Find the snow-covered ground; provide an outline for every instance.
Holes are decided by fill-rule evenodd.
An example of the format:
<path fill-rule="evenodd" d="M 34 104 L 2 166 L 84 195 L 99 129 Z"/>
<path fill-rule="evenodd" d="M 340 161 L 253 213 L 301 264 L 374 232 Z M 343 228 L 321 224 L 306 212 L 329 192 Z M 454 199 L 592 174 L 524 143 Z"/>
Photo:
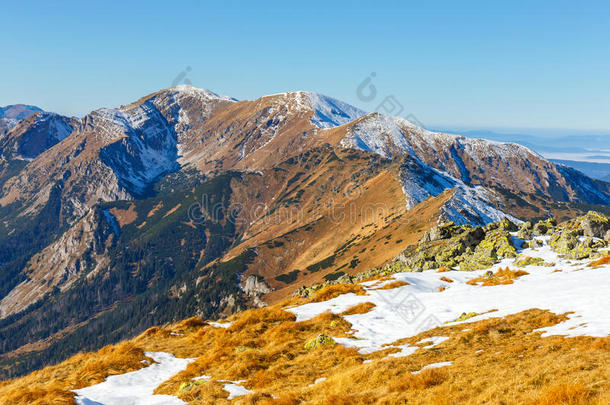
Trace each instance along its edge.
<path fill-rule="evenodd" d="M 238 384 L 242 382 L 230 382 L 224 384 L 223 389 L 229 393 L 229 395 L 227 399 L 230 400 L 236 397 L 246 395 L 252 392 L 241 385 Z"/>
<path fill-rule="evenodd" d="M 156 363 L 142 369 L 124 374 L 111 376 L 102 383 L 73 391 L 78 395 L 75 399 L 78 405 L 173 405 L 184 404 L 184 402 L 176 397 L 167 395 L 153 395 L 154 390 L 163 382 L 186 368 L 189 363 L 195 360 L 176 358 L 172 354 L 159 352 L 146 352 L 147 356 L 152 358 Z"/>
<path fill-rule="evenodd" d="M 338 314 L 361 302 L 372 302 L 376 305 L 369 313 L 343 316 L 354 326 L 352 338 L 336 337 L 337 343 L 358 348 L 364 354 L 384 349 L 390 346 L 401 350 L 389 355 L 394 358 L 408 356 L 419 350 L 419 346 L 405 344 L 392 346 L 394 342 L 444 324 L 454 324 L 460 314 L 474 312 L 481 314 L 460 322 L 467 323 L 493 317 L 501 317 L 533 308 L 546 309 L 557 314 L 570 313 L 567 320 L 544 330 L 542 335 L 589 336 L 610 336 L 610 313 L 607 308 L 610 291 L 610 264 L 594 268 L 586 266 L 592 260 L 572 261 L 560 259 L 548 246 L 548 237 L 540 237 L 545 246 L 535 249 L 521 249 L 519 254 L 542 258 L 553 266 L 528 266 L 522 269 L 530 273 L 507 285 L 489 286 L 470 285 L 466 282 L 484 274 L 487 270 L 468 272 L 463 271 L 406 273 L 393 274 L 392 280 L 364 282 L 367 295 L 345 294 L 325 302 L 312 303 L 287 309 L 297 315 L 297 321 L 304 321 L 329 310 Z M 183 404 L 177 397 L 153 394 L 154 388 L 185 368 L 194 359 L 179 359 L 168 353 L 147 353 L 156 363 L 138 371 L 109 377 L 103 383 L 77 390 L 77 405 L 114 405 Z M 241 385 L 242 381 L 220 380 L 231 399 L 252 392 Z M 427 348 L 442 344 L 449 336 L 432 336 L 417 343 Z M 405 281 L 409 284 L 396 288 L 383 290 L 378 288 L 396 280 Z M 507 259 L 493 267 L 493 271 L 507 266 L 515 270 L 514 259 Z M 425 369 L 448 366 L 451 362 L 429 364 L 415 373 Z M 212 323 L 216 327 L 228 327 L 231 323 Z M 210 376 L 200 376 L 192 380 L 211 380 Z M 440 279 L 449 277 L 453 282 Z"/>
<path fill-rule="evenodd" d="M 412 374 L 418 374 L 427 369 L 439 368 L 447 366 L 449 366 L 453 363 L 449 361 L 445 361 L 447 362 L 443 362 L 433 363 L 425 366 L 420 370 L 412 372 Z"/>
<path fill-rule="evenodd" d="M 546 244 L 541 248 L 520 250 L 521 254 L 533 257 L 540 257 L 555 265 L 550 267 L 528 266 L 522 269 L 530 273 L 507 285 L 489 286 L 470 285 L 465 282 L 483 275 L 487 270 L 468 272 L 454 271 L 439 273 L 433 270 L 417 273 L 400 273 L 393 275 L 393 279 L 407 281 L 409 285 L 387 290 L 379 290 L 375 282 L 364 283 L 369 295 L 345 294 L 328 301 L 308 304 L 287 309 L 297 315 L 297 321 L 307 320 L 329 310 L 335 313 L 340 313 L 357 304 L 365 302 L 372 302 L 376 305 L 369 313 L 343 316 L 354 328 L 353 338 L 335 338 L 338 343 L 359 348 L 362 353 L 368 353 L 386 348 L 388 344 L 447 323 L 451 324 L 463 313 L 475 312 L 481 314 L 461 322 L 467 323 L 493 317 L 501 317 L 533 308 L 545 309 L 557 314 L 571 313 L 566 321 L 544 329 L 543 335 L 588 336 L 602 337 L 610 336 L 610 312 L 607 307 L 610 294 L 610 264 L 594 268 L 585 266 L 591 261 L 568 261 L 559 258 L 548 246 L 548 238 L 540 238 Z M 507 259 L 493 267 L 492 271 L 508 266 L 512 269 L 518 269 L 513 265 L 514 259 Z M 410 355 L 415 349 L 405 344 L 395 356 Z M 439 344 L 442 339 L 434 338 L 432 344 Z M 452 283 L 441 280 L 441 276 L 451 279 Z M 439 292 L 440 287 L 446 288 Z"/>

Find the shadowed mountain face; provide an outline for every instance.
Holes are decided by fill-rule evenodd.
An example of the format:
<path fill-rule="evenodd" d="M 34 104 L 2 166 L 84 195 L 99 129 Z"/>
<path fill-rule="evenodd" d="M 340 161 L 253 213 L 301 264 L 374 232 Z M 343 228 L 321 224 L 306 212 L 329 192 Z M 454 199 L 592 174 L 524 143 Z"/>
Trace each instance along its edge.
<path fill-rule="evenodd" d="M 298 287 L 381 266 L 418 241 L 425 231 L 439 222 L 482 225 L 508 217 L 515 221 L 552 215 L 572 215 L 597 204 L 610 205 L 610 185 L 548 161 L 523 146 L 426 131 L 402 119 L 366 113 L 337 100 L 314 93 L 291 92 L 241 102 L 187 85 L 156 92 L 121 108 L 96 110 L 81 119 L 40 112 L 24 117 L 26 110 L 12 110 L 11 117 L 22 117 L 0 139 L 0 362 L 6 376 L 56 361 L 77 350 L 96 347 L 138 333 L 149 326 L 194 315 L 212 317 L 287 297 Z"/>

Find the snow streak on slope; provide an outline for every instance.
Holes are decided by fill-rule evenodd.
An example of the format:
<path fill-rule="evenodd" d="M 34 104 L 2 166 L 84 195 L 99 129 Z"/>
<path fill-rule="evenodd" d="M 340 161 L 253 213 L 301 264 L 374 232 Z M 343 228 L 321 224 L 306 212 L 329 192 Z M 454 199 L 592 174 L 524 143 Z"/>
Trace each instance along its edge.
<path fill-rule="evenodd" d="M 151 101 L 147 101 L 140 106 L 128 111 L 118 110 L 99 110 L 98 114 L 105 119 L 109 120 L 114 127 L 111 131 L 122 138 L 101 149 L 100 154 L 101 160 L 115 172 L 119 178 L 122 186 L 137 194 L 143 192 L 148 185 L 161 175 L 178 169 L 177 136 L 172 126 L 168 124 L 166 120 Z"/>
<path fill-rule="evenodd" d="M 359 303 L 371 302 L 376 305 L 369 313 L 343 316 L 354 328 L 353 338 L 336 338 L 339 343 L 357 347 L 364 353 L 383 349 L 385 344 L 390 344 L 402 338 L 409 337 L 456 319 L 463 313 L 475 312 L 481 314 L 463 322 L 471 322 L 494 317 L 501 317 L 534 308 L 545 309 L 557 314 L 573 312 L 566 321 L 543 329 L 543 336 L 552 335 L 610 337 L 610 313 L 607 309 L 607 299 L 610 288 L 609 265 L 592 268 L 586 266 L 588 260 L 570 261 L 561 259 L 549 248 L 547 238 L 541 238 L 544 244 L 543 248 L 521 250 L 520 253 L 532 257 L 540 257 L 550 263 L 555 263 L 553 267 L 528 266 L 523 269 L 530 273 L 507 285 L 488 286 L 468 285 L 467 281 L 483 275 L 487 270 L 471 272 L 455 271 L 439 273 L 431 270 L 418 273 L 400 273 L 393 276 L 395 280 L 407 281 L 408 285 L 383 291 L 370 286 L 375 282 L 364 283 L 369 295 L 345 294 L 328 301 L 308 304 L 288 309 L 297 316 L 297 322 L 310 319 L 328 310 L 338 314 Z M 507 259 L 494 266 L 491 270 L 513 265 L 515 259 Z M 440 279 L 447 276 L 452 283 Z M 438 291 L 440 287 L 446 288 L 443 292 Z"/>
<path fill-rule="evenodd" d="M 386 116 L 378 113 L 372 113 L 355 123 L 348 131 L 347 136 L 340 141 L 340 146 L 348 148 L 352 148 L 378 154 L 386 158 L 390 158 L 397 154 L 412 153 L 412 150 L 405 135 L 402 130 L 397 124 L 398 120 L 406 121 L 399 118 Z"/>
<path fill-rule="evenodd" d="M 442 205 L 441 210 L 445 221 L 451 221 L 460 225 L 465 224 L 484 225 L 488 223 L 498 221 L 506 217 L 517 223 L 522 222 L 494 207 L 489 201 L 488 191 L 484 187 L 478 186 L 470 186 L 448 174 L 426 165 L 416 157 L 407 154 L 401 167 L 400 174 L 400 180 L 405 196 L 407 209 L 410 209 L 430 197 L 437 196 L 447 189 L 454 189 L 453 195 Z"/>
<path fill-rule="evenodd" d="M 316 93 L 306 93 L 310 107 L 314 110 L 314 114 L 311 119 L 312 123 L 319 128 L 330 128 L 342 125 L 352 121 L 366 114 L 365 112 L 344 102 Z"/>
<path fill-rule="evenodd" d="M 78 405 L 177 405 L 186 403 L 176 397 L 168 395 L 153 395 L 154 390 L 163 382 L 184 369 L 195 359 L 184 359 L 176 358 L 171 354 L 159 352 L 145 352 L 147 356 L 152 358 L 156 363 L 142 369 L 133 372 L 108 377 L 105 382 L 73 391 L 78 395 L 75 399 Z"/>
<path fill-rule="evenodd" d="M 455 189 L 452 197 L 442 208 L 445 218 L 459 224 L 474 224 L 481 225 L 500 220 L 505 217 L 513 218 L 494 207 L 490 204 L 487 190 L 479 186 L 475 187 L 467 185 L 463 180 L 468 180 L 467 171 L 461 161 L 454 157 L 458 166 L 462 165 L 462 181 L 443 171 L 434 168 L 423 162 L 415 150 L 418 145 L 412 145 L 411 140 L 405 135 L 404 128 L 424 133 L 430 136 L 434 134 L 424 130 L 401 118 L 384 116 L 380 114 L 374 113 L 355 123 L 348 131 L 347 136 L 340 141 L 340 146 L 358 149 L 378 154 L 386 158 L 391 158 L 398 155 L 404 156 L 404 161 L 401 168 L 400 178 L 405 196 L 407 208 L 412 208 L 419 203 L 430 197 L 439 195 L 446 189 Z M 447 139 L 455 140 L 453 136 L 446 135 Z M 445 134 L 435 134 L 441 136 Z"/>
<path fill-rule="evenodd" d="M 454 189 L 454 193 L 450 198 L 441 208 L 442 213 L 446 219 L 460 225 L 470 224 L 473 225 L 484 225 L 492 222 L 496 222 L 506 218 L 510 219 L 514 223 L 520 224 L 522 221 L 496 208 L 490 203 L 488 195 L 489 191 L 485 188 L 481 186 L 470 187 L 460 182 L 459 186 Z"/>
<path fill-rule="evenodd" d="M 317 127 L 324 129 L 333 128 L 353 121 L 360 117 L 364 116 L 366 112 L 339 100 L 317 93 L 301 91 L 269 95 L 264 97 L 272 97 L 277 100 L 278 106 L 286 107 L 286 113 L 313 112 L 311 119 L 311 123 Z"/>

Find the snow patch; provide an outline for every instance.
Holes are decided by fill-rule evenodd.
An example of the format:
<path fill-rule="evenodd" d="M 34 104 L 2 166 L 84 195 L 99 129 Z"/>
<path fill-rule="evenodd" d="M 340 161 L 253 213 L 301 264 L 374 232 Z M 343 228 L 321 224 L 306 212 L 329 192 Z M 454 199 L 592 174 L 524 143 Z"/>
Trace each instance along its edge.
<path fill-rule="evenodd" d="M 492 286 L 469 285 L 466 281 L 484 275 L 488 270 L 471 271 L 452 271 L 448 274 L 431 271 L 416 273 L 399 273 L 392 276 L 396 280 L 405 281 L 410 284 L 388 290 L 378 290 L 366 285 L 367 295 L 345 294 L 324 302 L 311 303 L 286 309 L 296 315 L 296 321 L 306 321 L 326 311 L 338 314 L 355 305 L 370 301 L 376 305 L 368 313 L 343 316 L 353 327 L 354 332 L 351 338 L 335 338 L 337 343 L 358 348 L 361 353 L 368 353 L 384 349 L 400 339 L 410 337 L 446 323 L 451 324 L 464 312 L 474 312 L 482 314 L 459 323 L 467 323 L 495 317 L 502 317 L 534 308 L 538 308 L 560 314 L 571 313 L 566 321 L 542 329 L 543 335 L 584 336 L 603 337 L 610 336 L 610 313 L 605 305 L 610 288 L 609 265 L 592 268 L 585 266 L 589 261 L 580 261 L 574 267 L 574 261 L 562 260 L 548 245 L 549 236 L 540 238 L 545 246 L 535 249 L 520 249 L 519 254 L 543 258 L 546 262 L 555 263 L 554 267 L 528 266 L 522 269 L 530 273 L 515 280 L 513 284 Z M 514 268 L 515 258 L 503 260 L 489 269 L 493 271 L 507 267 Z M 434 345 L 441 344 L 445 337 L 426 338 Z M 454 282 L 448 285 L 441 280 L 442 276 L 449 276 Z M 401 348 L 403 352 L 411 350 L 406 346 Z M 439 287 L 447 287 L 444 291 L 438 292 Z"/>
<path fill-rule="evenodd" d="M 223 389 L 229 393 L 228 400 L 230 400 L 234 398 L 252 393 L 253 392 L 244 387 L 238 384 L 239 382 L 231 382 L 229 383 L 225 383 Z"/>
<path fill-rule="evenodd" d="M 177 397 L 167 395 L 153 395 L 154 391 L 160 384 L 186 368 L 188 364 L 196 359 L 186 359 L 176 358 L 172 354 L 160 352 L 145 352 L 146 356 L 151 357 L 156 363 L 139 370 L 119 375 L 110 376 L 102 383 L 73 391 L 77 394 L 75 400 L 77 405 L 173 405 L 186 404 Z"/>
<path fill-rule="evenodd" d="M 448 366 L 452 365 L 452 362 L 450 361 L 447 361 L 443 362 L 433 363 L 425 366 L 421 369 L 417 371 L 411 373 L 415 375 L 418 374 L 425 370 L 430 369 L 439 368 Z"/>
<path fill-rule="evenodd" d="M 232 322 L 225 322 L 221 323 L 219 322 L 215 322 L 209 321 L 208 324 L 215 327 L 222 328 L 229 328 L 232 324 Z"/>
<path fill-rule="evenodd" d="M 366 114 L 364 111 L 341 101 L 321 94 L 308 92 L 303 92 L 308 99 L 309 107 L 314 110 L 314 114 L 311 118 L 312 123 L 319 128 L 333 128 L 350 122 Z"/>

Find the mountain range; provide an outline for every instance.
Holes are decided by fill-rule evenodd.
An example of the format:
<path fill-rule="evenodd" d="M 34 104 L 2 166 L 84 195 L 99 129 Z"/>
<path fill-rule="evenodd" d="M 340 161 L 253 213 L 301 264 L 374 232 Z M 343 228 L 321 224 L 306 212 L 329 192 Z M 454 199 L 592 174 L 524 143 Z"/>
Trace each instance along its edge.
<path fill-rule="evenodd" d="M 152 326 L 193 316 L 216 318 L 247 308 L 271 304 L 290 296 L 298 287 L 335 279 L 389 263 L 433 227 L 445 223 L 481 226 L 507 218 L 515 222 L 554 217 L 567 220 L 592 208 L 607 212 L 610 201 L 610 184 L 551 161 L 521 145 L 428 131 L 401 118 L 367 113 L 338 100 L 316 93 L 290 92 L 241 101 L 185 85 L 156 92 L 119 108 L 100 108 L 81 118 L 63 116 L 28 106 L 12 106 L 0 109 L 0 375 L 7 378 L 62 360 L 79 350 L 96 348 L 135 335 Z"/>

